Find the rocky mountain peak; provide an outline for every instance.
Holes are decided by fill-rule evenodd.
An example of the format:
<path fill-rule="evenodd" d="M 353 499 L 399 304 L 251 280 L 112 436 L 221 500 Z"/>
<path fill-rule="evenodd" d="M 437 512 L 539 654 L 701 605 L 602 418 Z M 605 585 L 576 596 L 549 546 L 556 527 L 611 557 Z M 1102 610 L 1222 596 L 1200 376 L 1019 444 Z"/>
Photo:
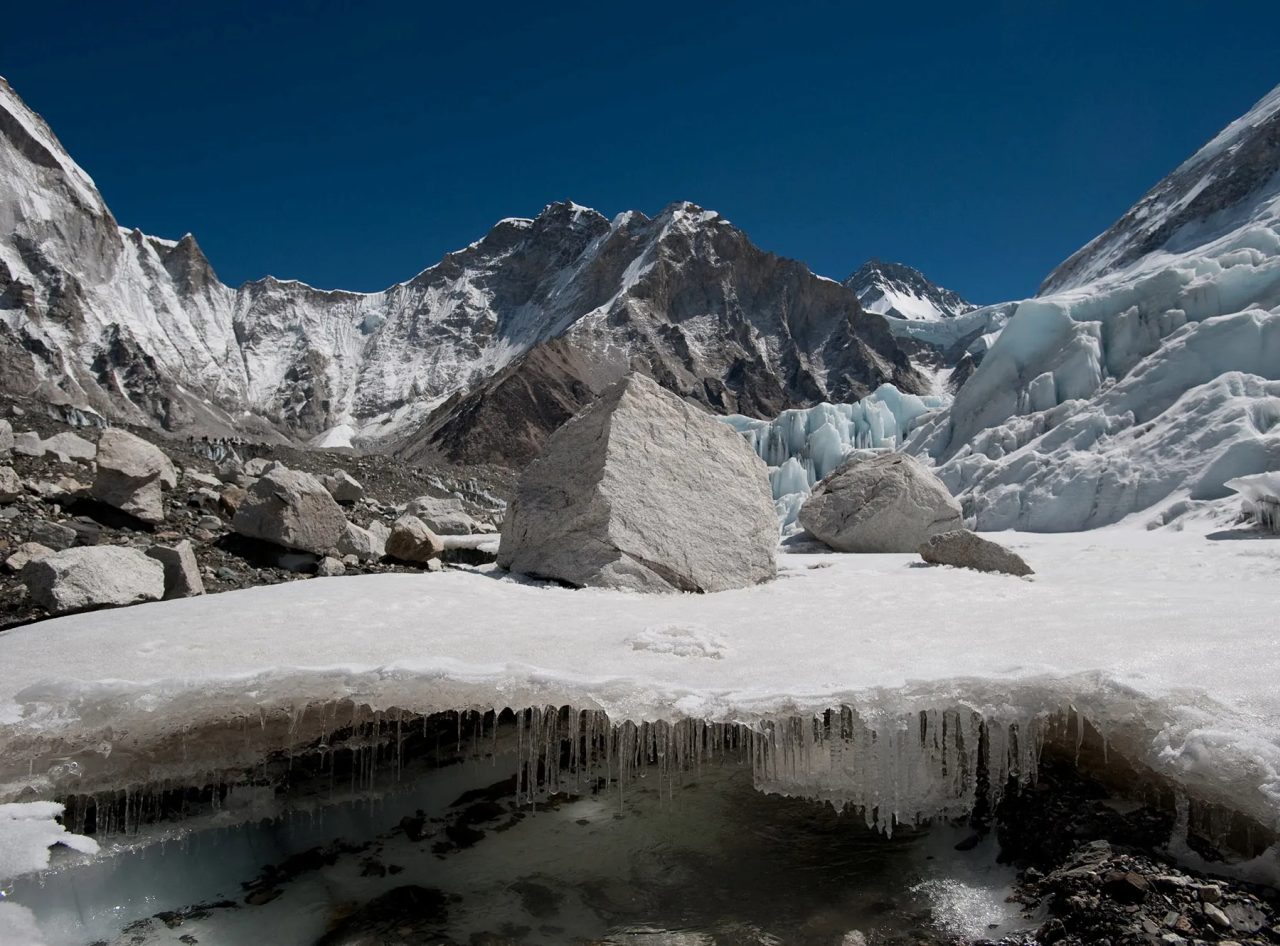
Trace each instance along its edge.
<path fill-rule="evenodd" d="M 954 317 L 977 308 L 954 291 L 937 285 L 917 269 L 907 265 L 873 258 L 865 263 L 842 283 L 854 292 L 865 310 L 893 318 L 917 321 L 934 321 Z"/>

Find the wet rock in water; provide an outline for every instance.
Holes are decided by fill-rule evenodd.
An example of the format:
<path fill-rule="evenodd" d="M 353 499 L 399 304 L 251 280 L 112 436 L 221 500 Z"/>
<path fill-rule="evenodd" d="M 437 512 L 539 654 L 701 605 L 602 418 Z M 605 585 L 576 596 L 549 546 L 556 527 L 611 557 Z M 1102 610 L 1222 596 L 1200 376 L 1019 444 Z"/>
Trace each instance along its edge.
<path fill-rule="evenodd" d="M 450 898 L 438 889 L 407 885 L 392 890 L 362 905 L 343 919 L 316 942 L 315 946 L 420 946 L 441 935 L 448 918 Z"/>
<path fill-rule="evenodd" d="M 103 433 L 98 446 L 98 467 L 91 491 L 93 497 L 144 522 L 155 524 L 162 522 L 165 517 L 162 490 L 177 487 L 177 473 L 167 456 L 152 444 L 124 430 L 110 429 Z"/>
<path fill-rule="evenodd" d="M 396 520 L 386 543 L 385 554 L 394 559 L 413 564 L 423 564 L 439 559 L 444 547 L 440 537 L 430 530 L 420 519 L 411 515 L 405 515 Z"/>
<path fill-rule="evenodd" d="M 304 472 L 287 469 L 277 464 L 250 488 L 246 497 L 234 515 L 232 527 L 239 534 L 277 544 L 283 547 L 322 554 L 336 547 L 346 528 L 347 521 L 342 511 L 318 479 Z"/>
<path fill-rule="evenodd" d="M 340 503 L 353 503 L 364 497 L 364 488 L 361 483 L 341 469 L 335 469 L 333 472 L 322 477 L 321 481 L 334 499 Z"/>
<path fill-rule="evenodd" d="M 0 419 L 0 459 L 7 458 L 10 456 L 14 445 L 14 434 L 11 423 L 8 420 Z"/>
<path fill-rule="evenodd" d="M 630 374 L 553 434 L 540 455 L 524 472 L 506 514 L 497 563 L 513 571 L 578 586 L 600 586 L 652 592 L 711 592 L 753 585 L 775 577 L 778 528 L 766 466 L 740 435 L 641 374 Z"/>
<path fill-rule="evenodd" d="M 30 561 L 20 574 L 33 601 L 53 614 L 61 614 L 107 606 L 121 606 L 162 599 L 165 591 L 164 570 L 161 564 L 136 549 L 114 546 L 96 546 L 67 549 Z"/>
<path fill-rule="evenodd" d="M 11 467 L 0 467 L 0 504 L 11 503 L 23 495 L 23 485 L 15 470 Z"/>
<path fill-rule="evenodd" d="M 336 547 L 343 556 L 354 556 L 358 561 L 367 562 L 377 561 L 385 555 L 386 536 L 349 522 Z"/>
<path fill-rule="evenodd" d="M 1019 555 L 990 540 L 985 539 L 966 529 L 957 529 L 932 536 L 919 546 L 918 552 L 926 563 L 955 566 L 986 572 L 996 572 L 1019 576 L 1032 575 L 1033 571 Z"/>
<path fill-rule="evenodd" d="M 799 511 L 799 522 L 809 533 L 836 551 L 862 553 L 913 553 L 933 535 L 962 528 L 961 508 L 942 482 L 920 462 L 907 454 L 891 453 L 868 459 L 855 458 L 847 461 L 821 481 Z"/>
<path fill-rule="evenodd" d="M 57 551 L 71 548 L 76 543 L 77 533 L 74 529 L 62 524 L 50 522 L 46 520 L 36 520 L 29 528 L 29 541 L 41 544 Z"/>
<path fill-rule="evenodd" d="M 98 449 L 95 444 L 73 433 L 64 432 L 55 435 L 42 442 L 42 454 L 52 454 L 66 464 L 74 460 L 92 461 L 96 457 Z"/>
<path fill-rule="evenodd" d="M 158 545 L 148 549 L 146 554 L 161 563 L 164 569 L 165 599 L 169 599 L 204 595 L 205 589 L 192 544 L 189 540 L 184 540 L 171 547 Z"/>
<path fill-rule="evenodd" d="M 44 545 L 34 542 L 26 542 L 19 545 L 5 561 L 6 568 L 13 573 L 19 573 L 31 561 L 46 557 L 55 551 Z"/>
<path fill-rule="evenodd" d="M 326 556 L 322 558 L 317 566 L 316 573 L 317 577 L 338 577 L 346 574 L 346 568 L 341 561 L 330 556 Z"/>

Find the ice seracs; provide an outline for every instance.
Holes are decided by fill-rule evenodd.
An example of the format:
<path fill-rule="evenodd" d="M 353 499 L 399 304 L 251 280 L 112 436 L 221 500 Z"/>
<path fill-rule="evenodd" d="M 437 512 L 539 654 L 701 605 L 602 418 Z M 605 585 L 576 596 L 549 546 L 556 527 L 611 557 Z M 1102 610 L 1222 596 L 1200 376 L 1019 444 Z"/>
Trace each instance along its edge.
<path fill-rule="evenodd" d="M 1225 486 L 1244 497 L 1244 513 L 1253 519 L 1264 529 L 1274 532 L 1280 532 L 1280 472 L 1268 472 L 1226 480 Z"/>

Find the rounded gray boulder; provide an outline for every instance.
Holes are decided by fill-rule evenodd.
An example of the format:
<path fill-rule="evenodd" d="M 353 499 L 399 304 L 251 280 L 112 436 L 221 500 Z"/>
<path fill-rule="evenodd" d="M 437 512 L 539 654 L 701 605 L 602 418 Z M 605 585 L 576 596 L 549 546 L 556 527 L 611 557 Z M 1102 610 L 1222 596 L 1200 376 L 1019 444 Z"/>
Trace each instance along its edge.
<path fill-rule="evenodd" d="M 996 572 L 1019 576 L 1032 575 L 1033 571 L 1019 555 L 992 541 L 983 538 L 968 530 L 958 529 L 932 536 L 919 547 L 918 551 L 925 562 L 966 568 L 987 572 Z"/>
<path fill-rule="evenodd" d="M 30 560 L 22 570 L 21 576 L 33 601 L 55 615 L 101 607 L 128 605 L 161 599 L 165 591 L 164 569 L 160 562 L 133 548 L 114 546 L 93 546 L 72 548 Z"/>
<path fill-rule="evenodd" d="M 241 535 L 270 542 L 283 547 L 322 554 L 336 547 L 346 531 L 347 521 L 341 509 L 321 482 L 315 477 L 304 472 L 289 469 L 277 464 L 252 485 L 236 510 L 231 527 Z"/>
<path fill-rule="evenodd" d="M 914 457 L 899 453 L 888 453 L 869 459 L 852 459 L 841 465 L 818 484 L 799 512 L 799 522 L 809 533 L 836 551 L 862 553 L 913 553 L 930 536 L 963 527 L 961 508 L 942 482 Z"/>

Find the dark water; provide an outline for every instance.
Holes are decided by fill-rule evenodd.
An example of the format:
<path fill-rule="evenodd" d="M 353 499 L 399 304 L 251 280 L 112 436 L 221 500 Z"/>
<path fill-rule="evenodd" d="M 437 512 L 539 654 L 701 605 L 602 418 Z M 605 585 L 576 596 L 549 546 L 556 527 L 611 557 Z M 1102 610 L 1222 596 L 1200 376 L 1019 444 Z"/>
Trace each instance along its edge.
<path fill-rule="evenodd" d="M 750 767 L 729 761 L 706 767 L 675 785 L 639 773 L 621 794 L 617 786 L 565 785 L 566 792 L 534 804 L 516 799 L 512 759 L 464 762 L 419 774 L 379 797 L 279 816 L 276 799 L 264 789 L 230 794 L 219 811 L 182 826 L 183 837 L 163 841 L 155 828 L 122 842 L 103 839 L 109 853 L 85 864 L 71 858 L 41 878 L 23 878 L 7 894 L 35 912 L 50 946 L 97 943 L 303 946 L 382 943 L 535 944 L 601 943 L 685 946 L 788 944 L 823 946 L 937 942 L 956 936 L 992 935 L 1030 925 L 1003 902 L 1012 873 L 996 866 L 989 844 L 961 853 L 953 849 L 963 830 L 901 831 L 891 839 L 867 831 L 860 817 L 837 814 L 830 806 L 762 794 L 752 788 Z"/>

